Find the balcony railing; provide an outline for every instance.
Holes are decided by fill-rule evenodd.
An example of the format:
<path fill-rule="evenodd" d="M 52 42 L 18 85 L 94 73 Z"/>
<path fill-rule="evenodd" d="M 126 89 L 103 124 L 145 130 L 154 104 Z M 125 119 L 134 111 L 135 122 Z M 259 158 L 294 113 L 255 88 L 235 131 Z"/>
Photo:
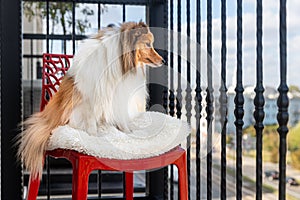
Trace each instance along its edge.
<path fill-rule="evenodd" d="M 245 65 L 243 61 L 243 34 L 248 34 L 243 30 L 244 24 L 243 4 L 242 0 L 237 0 L 235 9 L 225 0 L 221 0 L 219 11 L 212 0 L 203 1 L 197 0 L 176 1 L 172 0 L 74 0 L 55 1 L 41 0 L 24 0 L 22 1 L 1 1 L 1 38 L 1 183 L 1 198 L 6 199 L 21 199 L 22 192 L 26 192 L 28 173 L 21 170 L 21 164 L 15 162 L 15 149 L 11 143 L 19 131 L 17 127 L 20 122 L 34 112 L 39 110 L 39 70 L 43 52 L 76 54 L 78 42 L 87 36 L 76 31 L 76 20 L 79 16 L 77 6 L 87 6 L 94 11 L 95 28 L 99 28 L 108 25 L 110 18 L 105 18 L 105 9 L 115 8 L 121 13 L 118 23 L 134 19 L 134 14 L 131 6 L 135 5 L 134 12 L 142 13 L 142 18 L 152 27 L 163 28 L 160 31 L 153 29 L 156 40 L 154 45 L 168 62 L 168 68 L 150 69 L 148 76 L 151 83 L 155 83 L 158 76 L 160 84 L 150 84 L 149 88 L 150 94 L 149 109 L 154 105 L 160 104 L 167 114 L 187 121 L 191 124 L 193 132 L 186 142 L 188 166 L 189 199 L 227 199 L 231 198 L 242 199 L 246 193 L 243 184 L 243 132 L 245 120 L 255 124 L 255 163 L 255 185 L 253 189 L 256 199 L 263 199 L 263 136 L 265 113 L 265 95 L 263 53 L 263 9 L 261 0 L 257 0 L 255 14 L 256 63 L 254 74 L 245 74 Z M 277 117 L 279 141 L 279 166 L 278 199 L 282 200 L 286 199 L 286 167 L 289 108 L 287 77 L 287 41 L 286 0 L 280 0 L 279 11 L 279 47 L 279 65 L 273 67 L 280 71 L 277 99 Z M 171 166 L 152 172 L 147 172 L 136 175 L 135 191 L 138 199 L 177 199 L 176 168 Z M 65 196 L 70 199 L 71 190 L 70 165 L 64 161 L 55 161 L 48 158 L 40 192 L 41 198 L 50 199 Z M 121 199 L 123 183 L 122 174 L 104 173 L 98 171 L 91 175 L 89 193 L 91 197 L 104 199 L 108 196 L 120 195 L 114 199 Z M 68 11 L 72 20 L 67 34 L 50 32 L 54 28 L 50 16 L 51 4 L 59 3 L 70 3 L 72 10 Z M 30 2 L 33 6 L 42 5 L 45 16 L 39 20 L 40 31 L 22 32 L 21 25 L 23 15 L 23 24 L 27 20 L 21 12 L 22 5 Z M 246 76 L 255 76 L 254 96 L 252 97 L 253 113 L 249 118 L 244 118 L 246 101 L 243 81 Z M 229 83 L 228 77 L 229 69 L 228 44 L 233 45 L 233 40 L 235 48 L 235 66 L 233 91 L 228 91 Z M 228 156 L 232 156 L 226 140 L 229 135 L 234 137 L 235 166 L 229 163 Z M 230 15 L 235 15 L 236 30 L 229 30 L 227 22 Z M 214 28 L 219 28 L 219 41 L 213 40 Z M 214 23 L 215 15 L 220 15 L 219 23 Z M 214 57 L 219 57 L 219 62 L 216 66 Z M 219 56 L 214 45 L 218 45 Z M 117 184 L 111 184 L 112 179 Z M 230 127 L 234 127 L 231 134 Z M 214 177 L 217 173 L 221 177 Z M 232 166 L 235 171 L 232 175 Z"/>

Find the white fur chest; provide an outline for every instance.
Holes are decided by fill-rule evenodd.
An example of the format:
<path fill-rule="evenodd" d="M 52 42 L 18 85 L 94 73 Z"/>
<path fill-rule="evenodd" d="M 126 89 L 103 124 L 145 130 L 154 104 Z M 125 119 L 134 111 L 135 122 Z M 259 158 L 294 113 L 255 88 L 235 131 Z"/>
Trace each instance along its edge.
<path fill-rule="evenodd" d="M 145 72 L 143 72 L 143 68 L 139 67 L 136 73 L 129 73 L 116 85 L 116 89 L 113 95 L 114 103 L 114 112 L 121 114 L 117 111 L 121 109 L 124 113 L 124 117 L 131 119 L 135 117 L 138 113 L 138 112 L 142 112 L 145 111 L 146 103 L 146 99 L 148 96 L 148 94 L 145 81 Z"/>
<path fill-rule="evenodd" d="M 140 111 L 145 111 L 147 92 L 145 81 L 145 73 L 142 67 L 137 67 L 137 73 L 129 72 L 123 76 L 122 71 L 120 41 L 119 34 L 112 34 L 100 42 L 93 39 L 87 40 L 74 58 L 74 65 L 70 68 L 69 73 L 75 79 L 75 86 L 80 92 L 82 96 L 82 100 L 80 104 L 76 106 L 71 114 L 69 124 L 72 127 L 86 131 L 93 135 L 98 133 L 98 128 L 104 124 L 116 126 L 126 132 L 130 131 L 128 127 L 128 121 L 137 115 Z"/>

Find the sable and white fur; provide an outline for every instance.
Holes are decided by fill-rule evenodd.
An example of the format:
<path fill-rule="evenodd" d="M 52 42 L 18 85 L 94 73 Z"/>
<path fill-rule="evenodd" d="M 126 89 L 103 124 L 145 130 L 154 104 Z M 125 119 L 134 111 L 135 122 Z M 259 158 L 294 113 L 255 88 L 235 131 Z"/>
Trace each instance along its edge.
<path fill-rule="evenodd" d="M 99 127 L 104 125 L 113 126 L 125 132 L 129 132 L 128 123 L 134 116 L 145 109 L 147 94 L 145 83 L 145 72 L 144 66 L 149 65 L 154 67 L 163 65 L 163 60 L 153 48 L 153 36 L 146 25 L 142 22 L 137 23 L 129 22 L 120 25 L 119 27 L 106 28 L 98 33 L 94 38 L 87 39 L 74 57 L 73 64 L 63 80 L 58 91 L 49 102 L 43 111 L 35 114 L 24 122 L 24 130 L 18 140 L 19 146 L 19 156 L 23 158 L 25 167 L 30 171 L 32 176 L 41 178 L 43 167 L 44 154 L 47 147 L 47 143 L 53 129 L 59 126 L 67 124 L 74 128 L 85 131 L 91 135 L 97 135 Z"/>

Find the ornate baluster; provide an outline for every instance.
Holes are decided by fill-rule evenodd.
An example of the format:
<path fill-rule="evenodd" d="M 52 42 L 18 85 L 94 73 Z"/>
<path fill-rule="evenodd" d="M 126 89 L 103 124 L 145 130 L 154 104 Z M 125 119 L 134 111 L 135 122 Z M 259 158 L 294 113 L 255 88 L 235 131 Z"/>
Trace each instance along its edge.
<path fill-rule="evenodd" d="M 169 94 L 170 92 L 169 99 L 169 114 L 173 117 L 174 117 L 175 111 L 175 105 L 174 84 L 174 53 L 173 55 L 174 47 L 174 34 L 173 30 L 174 26 L 173 13 L 174 13 L 173 4 L 173 0 L 170 0 L 170 28 L 171 32 L 170 37 L 170 87 Z M 172 164 L 170 167 L 170 200 L 173 200 L 174 198 L 174 168 Z"/>
<path fill-rule="evenodd" d="M 201 173 L 200 152 L 200 122 L 202 106 L 201 104 L 202 100 L 201 91 L 201 81 L 200 77 L 201 65 L 201 14 L 200 10 L 201 2 L 200 0 L 197 0 L 196 17 L 196 25 L 197 23 L 196 32 L 197 47 L 196 52 L 196 67 L 197 65 L 196 72 L 196 86 L 195 93 L 196 91 L 195 100 L 195 109 L 194 107 L 196 114 L 195 113 L 196 120 L 196 200 L 200 200 L 201 184 Z"/>
<path fill-rule="evenodd" d="M 166 114 L 167 112 L 168 114 L 168 73 L 168 69 L 166 66 L 165 69 L 163 72 L 164 79 L 163 98 L 163 106 Z M 168 166 L 164 168 L 164 200 L 168 200 L 169 193 L 168 174 Z M 165 31 L 163 33 L 165 39 L 164 40 L 164 46 L 163 57 L 167 64 L 168 62 L 168 38 L 168 33 L 169 32 Z M 164 13 L 163 22 L 165 30 L 168 28 L 168 2 L 165 2 L 164 5 Z"/>
<path fill-rule="evenodd" d="M 191 111 L 192 107 L 191 103 L 192 99 L 191 91 L 192 92 L 190 84 L 191 82 L 191 69 L 190 71 L 191 66 L 190 61 L 191 63 L 191 58 L 190 35 L 190 0 L 187 0 L 186 4 L 187 28 L 187 63 L 186 61 L 187 67 L 187 78 L 186 97 L 186 105 L 185 105 L 187 121 L 190 125 L 191 119 L 191 115 L 192 117 Z M 188 199 L 192 198 L 191 197 L 190 192 L 190 177 L 191 173 L 190 172 L 191 168 L 190 153 L 191 140 L 191 136 L 189 135 L 187 139 L 187 161 L 188 181 Z"/>
<path fill-rule="evenodd" d="M 255 109 L 254 113 L 254 117 L 256 122 L 254 128 L 255 126 L 256 132 L 256 198 L 257 200 L 261 200 L 262 198 L 262 134 L 264 127 L 263 122 L 265 113 L 264 112 L 264 106 L 265 102 L 263 94 L 264 92 L 263 82 L 262 59 L 262 2 L 261 0 L 257 0 L 257 34 L 256 32 L 257 40 L 257 62 L 256 60 L 257 76 L 255 92 L 256 94 L 254 101 Z"/>
<path fill-rule="evenodd" d="M 286 136 L 288 132 L 288 128 L 287 125 L 289 116 L 288 111 L 289 100 L 287 95 L 288 91 L 288 87 L 286 81 L 286 68 L 287 70 L 286 51 L 286 0 L 280 0 L 280 85 L 278 89 L 279 93 L 278 102 L 277 100 L 278 110 L 277 118 L 279 125 L 278 132 L 280 136 L 279 155 L 279 200 L 285 200 L 286 196 L 286 153 L 287 147 L 286 140 Z"/>
<path fill-rule="evenodd" d="M 206 91 L 207 94 L 206 99 L 207 107 L 206 105 L 206 110 L 207 116 L 206 118 L 207 122 L 207 199 L 212 199 L 212 134 L 213 130 L 212 129 L 213 115 L 214 109 L 213 105 L 214 101 L 213 93 L 212 76 L 212 2 L 213 1 L 209 0 L 207 2 L 207 77 L 208 85 Z"/>
<path fill-rule="evenodd" d="M 177 118 L 181 118 L 181 110 L 182 96 L 181 91 L 182 93 L 181 84 L 181 0 L 178 0 L 177 3 L 177 28 L 178 36 L 177 34 L 178 46 L 178 55 L 177 62 L 178 60 L 177 67 L 178 67 L 177 72 L 178 72 L 177 77 L 177 82 L 176 99 L 176 107 L 177 113 L 176 111 Z"/>
<path fill-rule="evenodd" d="M 222 34 L 221 35 L 222 40 L 221 55 L 221 82 L 219 102 L 220 102 L 220 111 L 221 119 L 220 117 L 221 129 L 221 181 L 221 199 L 224 200 L 226 199 L 226 138 L 227 116 L 227 100 L 226 73 L 226 54 L 227 50 L 226 45 L 226 0 L 222 0 L 221 9 L 221 30 Z"/>
<path fill-rule="evenodd" d="M 177 39 L 178 44 L 177 49 L 178 53 L 177 62 L 177 81 L 176 100 L 176 112 L 177 118 L 181 118 L 181 114 L 182 114 L 181 110 L 182 96 L 181 91 L 182 93 L 181 84 L 181 0 L 178 0 L 177 3 L 177 33 L 178 31 Z M 178 191 L 178 197 L 179 195 L 179 189 Z"/>
<path fill-rule="evenodd" d="M 244 106 L 244 99 L 243 92 L 244 90 L 242 80 L 242 0 L 237 0 L 237 73 L 237 81 L 235 90 L 236 94 L 234 101 L 235 103 L 235 108 L 234 113 L 236 118 L 235 122 L 236 130 L 236 199 L 242 199 L 242 129 L 244 124 L 243 120 L 244 112 L 243 104 Z"/>

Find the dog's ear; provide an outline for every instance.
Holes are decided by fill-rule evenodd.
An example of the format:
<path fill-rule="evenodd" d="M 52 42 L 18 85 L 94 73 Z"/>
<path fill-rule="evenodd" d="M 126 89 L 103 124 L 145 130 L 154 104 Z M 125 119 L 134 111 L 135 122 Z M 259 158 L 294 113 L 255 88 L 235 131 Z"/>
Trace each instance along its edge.
<path fill-rule="evenodd" d="M 122 58 L 122 70 L 123 74 L 128 73 L 126 72 L 133 70 L 131 69 L 136 69 L 136 65 L 137 65 L 135 57 L 135 47 L 134 42 L 136 35 L 135 37 L 135 32 L 132 31 L 134 30 L 126 30 L 121 33 L 121 40 Z"/>

